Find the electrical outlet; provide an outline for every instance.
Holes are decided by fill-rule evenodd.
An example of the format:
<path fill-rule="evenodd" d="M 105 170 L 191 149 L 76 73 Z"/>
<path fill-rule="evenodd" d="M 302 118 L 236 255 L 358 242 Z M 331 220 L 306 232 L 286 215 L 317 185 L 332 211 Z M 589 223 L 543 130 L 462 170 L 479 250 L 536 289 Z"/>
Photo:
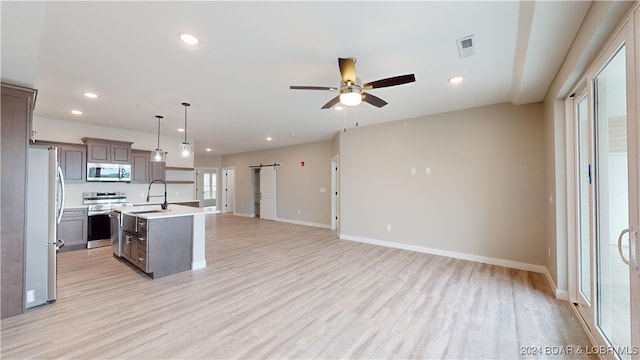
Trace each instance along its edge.
<path fill-rule="evenodd" d="M 389 224 L 387 224 L 386 229 L 387 227 L 387 231 L 391 231 L 391 225 Z"/>
<path fill-rule="evenodd" d="M 301 210 L 299 209 L 297 210 L 298 214 L 301 214 Z"/>
<path fill-rule="evenodd" d="M 35 301 L 35 290 L 28 290 L 27 293 L 27 303 L 30 303 Z"/>
<path fill-rule="evenodd" d="M 411 168 L 410 171 L 411 175 L 416 175 L 416 168 Z"/>
<path fill-rule="evenodd" d="M 145 198 L 145 193 L 143 192 L 141 192 L 140 195 L 141 198 Z"/>
<path fill-rule="evenodd" d="M 428 175 L 431 174 L 431 169 L 430 167 L 426 167 L 425 173 Z"/>

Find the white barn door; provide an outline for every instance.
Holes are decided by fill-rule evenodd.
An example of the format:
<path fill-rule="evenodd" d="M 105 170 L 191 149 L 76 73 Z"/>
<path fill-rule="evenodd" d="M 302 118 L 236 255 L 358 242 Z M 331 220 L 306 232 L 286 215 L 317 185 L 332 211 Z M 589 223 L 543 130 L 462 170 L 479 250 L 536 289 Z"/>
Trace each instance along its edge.
<path fill-rule="evenodd" d="M 276 170 L 277 166 L 272 166 L 268 167 L 262 167 L 260 170 L 260 218 L 267 220 L 276 220 Z"/>
<path fill-rule="evenodd" d="M 222 187 L 222 202 L 221 207 L 219 210 L 223 213 L 235 213 L 235 207 L 234 203 L 235 197 L 235 190 L 234 186 L 235 182 L 234 177 L 234 169 L 228 168 L 223 170 Z"/>

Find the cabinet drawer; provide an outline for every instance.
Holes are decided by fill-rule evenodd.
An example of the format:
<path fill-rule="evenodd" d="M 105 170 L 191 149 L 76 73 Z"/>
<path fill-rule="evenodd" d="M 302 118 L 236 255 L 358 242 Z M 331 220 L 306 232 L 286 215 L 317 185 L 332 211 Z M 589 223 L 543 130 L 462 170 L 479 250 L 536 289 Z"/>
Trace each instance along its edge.
<path fill-rule="evenodd" d="M 138 235 L 146 238 L 147 232 L 147 219 L 142 218 L 138 218 Z"/>
<path fill-rule="evenodd" d="M 146 250 L 140 247 L 138 247 L 137 256 L 137 265 L 139 268 L 145 272 L 148 272 L 147 265 L 147 254 Z"/>

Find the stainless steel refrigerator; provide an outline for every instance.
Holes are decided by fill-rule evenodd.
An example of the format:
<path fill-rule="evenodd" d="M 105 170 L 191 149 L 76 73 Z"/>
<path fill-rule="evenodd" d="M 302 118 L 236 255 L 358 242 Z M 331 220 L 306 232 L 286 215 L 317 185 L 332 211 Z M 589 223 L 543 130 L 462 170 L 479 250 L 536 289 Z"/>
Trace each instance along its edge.
<path fill-rule="evenodd" d="M 57 161 L 57 148 L 31 145 L 28 152 L 27 197 L 27 214 L 25 274 L 25 309 L 56 301 L 56 264 L 57 250 L 63 245 L 63 241 L 57 238 L 57 226 L 61 220 L 64 207 L 64 181 L 61 170 Z"/>

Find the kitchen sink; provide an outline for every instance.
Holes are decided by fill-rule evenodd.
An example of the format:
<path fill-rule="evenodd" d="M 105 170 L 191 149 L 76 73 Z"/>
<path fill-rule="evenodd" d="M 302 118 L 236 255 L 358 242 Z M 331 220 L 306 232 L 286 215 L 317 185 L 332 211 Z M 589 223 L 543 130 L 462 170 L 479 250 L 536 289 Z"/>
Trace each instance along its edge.
<path fill-rule="evenodd" d="M 128 211 L 128 213 L 133 214 L 142 214 L 155 213 L 159 213 L 168 211 L 170 210 L 141 210 L 139 211 Z"/>

